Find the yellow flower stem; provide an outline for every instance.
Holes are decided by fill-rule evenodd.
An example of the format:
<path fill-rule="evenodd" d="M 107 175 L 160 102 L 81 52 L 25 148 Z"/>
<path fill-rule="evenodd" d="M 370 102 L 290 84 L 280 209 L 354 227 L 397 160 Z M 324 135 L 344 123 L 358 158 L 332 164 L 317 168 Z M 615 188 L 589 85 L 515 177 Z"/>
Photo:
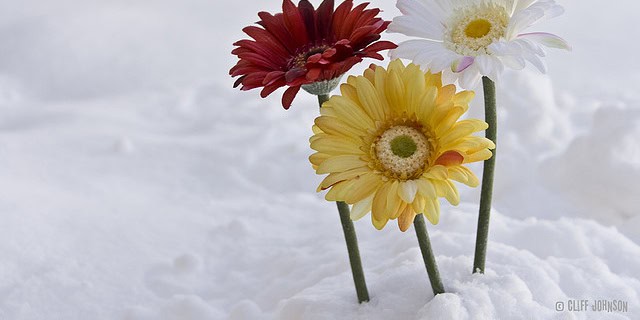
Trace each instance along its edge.
<path fill-rule="evenodd" d="M 417 214 L 414 219 L 414 226 L 418 240 L 419 246 L 422 254 L 426 269 L 431 285 L 434 295 L 440 294 L 445 292 L 444 287 L 439 272 L 435 258 L 433 254 L 430 241 L 423 214 Z"/>
<path fill-rule="evenodd" d="M 489 227 L 494 176 L 496 153 L 494 148 L 492 157 L 484 162 L 480 204 L 479 209 L 476 243 L 474 260 L 473 273 L 484 273 L 488 238 Z M 496 102 L 495 83 L 485 76 L 482 78 L 483 84 L 485 108 L 485 120 L 489 126 L 485 134 L 487 138 L 496 143 L 497 133 L 497 123 Z"/>
<path fill-rule="evenodd" d="M 357 295 L 359 303 L 368 302 L 369 300 L 369 296 L 361 261 L 355 229 L 352 221 L 350 217 L 350 210 L 348 204 L 342 201 L 336 202 L 348 251 L 349 259 Z M 318 101 L 320 106 L 329 99 L 329 94 L 318 95 Z"/>

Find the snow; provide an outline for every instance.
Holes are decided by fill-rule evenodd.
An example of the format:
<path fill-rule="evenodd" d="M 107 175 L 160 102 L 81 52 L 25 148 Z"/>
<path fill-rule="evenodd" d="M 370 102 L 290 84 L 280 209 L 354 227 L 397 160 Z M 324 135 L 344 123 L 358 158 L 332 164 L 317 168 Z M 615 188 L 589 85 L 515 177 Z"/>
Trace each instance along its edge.
<path fill-rule="evenodd" d="M 637 91 L 640 62 L 625 57 L 640 46 L 629 39 L 640 4 L 626 0 L 605 7 L 593 0 L 563 0 L 567 13 L 539 28 L 564 36 L 574 47 L 572 54 L 549 50 L 547 76 L 528 70 L 507 73 L 498 85 L 499 115 L 498 167 L 486 275 L 471 275 L 479 189 L 461 188 L 463 203 L 459 207 L 443 206 L 440 225 L 428 227 L 447 293 L 433 297 L 412 229 L 402 234 L 392 224 L 377 232 L 366 218 L 356 223 L 371 302 L 357 304 L 336 208 L 314 191 L 320 180 L 308 164 L 310 127 L 317 114 L 316 99 L 301 92 L 290 111 L 281 110 L 278 94 L 260 100 L 258 93 L 233 90 L 227 72 L 235 62 L 231 43 L 243 37 L 240 28 L 256 20 L 257 10 L 278 11 L 278 1 L 134 1 L 25 0 L 0 2 L 0 219 L 0 319 L 124 319 L 128 320 L 277 319 L 640 319 L 640 204 L 636 194 L 640 187 L 640 95 Z M 555 311 L 556 301 L 614 299 L 628 302 L 628 312 Z M 387 19 L 397 14 L 392 1 L 379 2 Z M 482 117 L 481 93 L 471 109 L 472 117 Z"/>

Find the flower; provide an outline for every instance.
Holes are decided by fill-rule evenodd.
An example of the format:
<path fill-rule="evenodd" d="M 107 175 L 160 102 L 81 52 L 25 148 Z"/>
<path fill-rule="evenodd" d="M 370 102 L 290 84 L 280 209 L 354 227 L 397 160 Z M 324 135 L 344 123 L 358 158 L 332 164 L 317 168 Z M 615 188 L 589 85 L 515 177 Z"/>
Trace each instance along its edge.
<path fill-rule="evenodd" d="M 283 12 L 273 15 L 266 12 L 257 13 L 261 20 L 257 23 L 262 27 L 248 26 L 242 30 L 254 40 L 244 39 L 233 44 L 238 47 L 231 52 L 239 57 L 237 64 L 229 71 L 232 77 L 240 76 L 235 83 L 234 87 L 242 84 L 241 91 L 262 87 L 261 96 L 266 97 L 278 88 L 288 86 L 282 98 L 282 104 L 285 109 L 289 108 L 300 87 L 310 90 L 321 88 L 327 92 L 312 92 L 316 94 L 328 94 L 339 82 L 339 78 L 352 67 L 366 57 L 383 60 L 378 51 L 395 48 L 396 44 L 386 41 L 377 41 L 390 22 L 377 17 L 380 9 L 366 9 L 369 3 L 363 3 L 353 8 L 352 0 L 346 0 L 334 10 L 334 0 L 324 0 L 316 10 L 308 0 L 301 0 L 297 8 L 291 0 L 283 0 Z"/>
<path fill-rule="evenodd" d="M 406 58 L 435 72 L 442 71 L 445 78 L 453 82 L 457 79 L 463 88 L 472 88 L 476 86 L 481 76 L 486 76 L 495 81 L 506 66 L 513 69 L 523 69 L 527 60 L 542 72 L 546 71 L 545 65 L 540 58 L 546 56 L 542 46 L 571 50 L 569 44 L 558 36 L 545 32 L 520 33 L 538 22 L 561 15 L 565 11 L 552 0 L 437 0 L 431 1 L 409 0 L 398 0 L 397 5 L 403 15 L 395 18 L 389 27 L 389 32 L 396 32 L 423 39 L 410 40 L 400 43 L 398 48 L 390 53 L 392 58 Z"/>
<path fill-rule="evenodd" d="M 325 198 L 330 201 L 343 201 L 353 205 L 351 219 L 356 220 L 371 212 L 372 222 L 377 229 L 382 229 L 390 219 L 398 219 L 399 230 L 406 231 L 416 215 L 423 212 L 431 223 L 437 224 L 439 219 L 439 197 L 443 197 L 456 206 L 460 201 L 458 191 L 452 180 L 474 187 L 479 184 L 477 177 L 464 164 L 489 159 L 492 155 L 491 149 L 496 147 L 489 139 L 471 134 L 485 129 L 489 126 L 483 121 L 475 119 L 457 121 L 468 110 L 468 104 L 475 94 L 469 90 L 457 93 L 454 85 L 442 86 L 440 74 L 425 73 L 415 64 L 404 65 L 400 60 L 393 60 L 387 70 L 381 67 L 374 67 L 366 70 L 363 76 L 349 77 L 346 83 L 340 86 L 342 96 L 333 96 L 321 107 L 321 116 L 315 119 L 314 134 L 310 139 L 311 146 L 316 152 L 309 157 L 317 174 L 328 174 L 318 187 L 318 191 L 329 189 Z"/>

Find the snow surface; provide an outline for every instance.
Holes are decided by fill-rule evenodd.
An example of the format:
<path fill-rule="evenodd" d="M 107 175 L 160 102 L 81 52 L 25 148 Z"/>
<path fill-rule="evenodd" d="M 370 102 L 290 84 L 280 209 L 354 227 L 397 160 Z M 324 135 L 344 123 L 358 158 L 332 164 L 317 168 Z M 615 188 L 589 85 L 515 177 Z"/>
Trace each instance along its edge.
<path fill-rule="evenodd" d="M 433 298 L 413 230 L 401 234 L 392 224 L 377 232 L 366 218 L 356 223 L 371 302 L 358 306 L 336 210 L 314 190 L 320 179 L 308 165 L 310 126 L 318 111 L 314 98 L 301 93 L 290 111 L 281 110 L 278 94 L 260 100 L 258 93 L 233 90 L 227 71 L 236 61 L 229 53 L 242 27 L 257 20 L 257 10 L 278 11 L 279 1 L 175 1 L 21 0 L 0 3 L 0 319 L 124 319 L 129 320 L 268 319 L 640 319 L 640 139 L 640 60 L 627 58 L 640 47 L 633 37 L 640 3 L 623 0 L 604 6 L 596 0 L 562 0 L 568 13 L 539 27 L 566 37 L 574 47 L 573 53 L 548 52 L 549 75 L 528 71 L 507 73 L 499 86 L 499 135 L 498 166 L 486 275 L 471 275 L 479 189 L 462 188 L 464 203 L 457 207 L 443 206 L 440 225 L 428 226 L 447 293 Z M 555 311 L 555 303 L 575 299 L 619 299 L 629 302 L 625 313 Z M 388 19 L 397 14 L 393 1 L 378 1 Z M 471 109 L 472 116 L 482 117 L 481 94 Z"/>

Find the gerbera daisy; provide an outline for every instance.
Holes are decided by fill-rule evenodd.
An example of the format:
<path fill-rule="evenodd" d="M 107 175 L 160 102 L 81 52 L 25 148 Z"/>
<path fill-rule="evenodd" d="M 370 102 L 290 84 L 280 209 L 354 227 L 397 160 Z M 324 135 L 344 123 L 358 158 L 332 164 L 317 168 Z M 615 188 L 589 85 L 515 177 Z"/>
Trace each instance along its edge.
<path fill-rule="evenodd" d="M 345 1 L 334 10 L 334 0 L 324 0 L 316 10 L 308 0 L 300 1 L 297 8 L 291 0 L 283 0 L 283 12 L 273 15 L 264 11 L 258 14 L 261 20 L 257 23 L 262 27 L 248 26 L 242 30 L 254 40 L 241 40 L 235 43 L 236 48 L 231 52 L 241 60 L 229 71 L 232 77 L 240 76 L 234 86 L 242 85 L 241 90 L 247 90 L 262 87 L 261 96 L 266 97 L 278 88 L 288 86 L 282 98 L 282 104 L 285 109 L 289 108 L 295 96 L 301 87 L 311 91 L 315 94 L 326 94 L 336 87 L 342 74 L 366 57 L 382 60 L 384 58 L 377 52 L 397 47 L 393 43 L 386 41 L 377 41 L 390 22 L 377 17 L 380 9 L 366 9 L 368 3 L 362 3 L 354 8 L 351 0 Z"/>
<path fill-rule="evenodd" d="M 431 1 L 415 0 L 398 0 L 397 5 L 403 15 L 394 18 L 388 32 L 396 32 L 424 39 L 411 40 L 400 43 L 398 48 L 390 53 L 392 58 L 406 58 L 435 72 L 442 71 L 446 79 L 452 81 L 458 79 L 463 88 L 474 88 L 481 76 L 486 76 L 495 81 L 506 66 L 515 69 L 523 69 L 527 60 L 543 73 L 547 70 L 541 58 L 546 54 L 542 46 L 571 50 L 568 43 L 556 35 L 542 32 L 522 33 L 525 29 L 539 22 L 562 14 L 564 10 L 552 0 L 435 0 Z"/>
<path fill-rule="evenodd" d="M 405 232 L 417 214 L 424 213 L 431 223 L 437 224 L 439 219 L 439 197 L 443 197 L 456 206 L 459 202 L 459 194 L 452 180 L 474 187 L 479 184 L 477 177 L 464 164 L 488 159 L 492 154 L 490 150 L 494 145 L 490 140 L 471 134 L 486 129 L 488 125 L 483 121 L 475 119 L 457 121 L 467 111 L 469 102 L 475 96 L 472 91 L 464 91 L 457 93 L 454 85 L 442 86 L 440 74 L 424 73 L 417 65 L 409 64 L 406 68 L 399 59 L 390 63 L 389 71 L 381 67 L 373 67 L 365 71 L 364 76 L 349 77 L 347 83 L 340 85 L 341 96 L 333 96 L 321 107 L 321 116 L 315 120 L 314 135 L 310 140 L 312 149 L 318 151 L 309 157 L 318 174 L 329 174 L 321 183 L 317 191 L 329 189 L 325 199 L 332 201 L 343 201 L 353 205 L 351 218 L 356 220 L 371 212 L 374 226 L 381 230 L 389 220 L 397 218 L 400 229 Z"/>

